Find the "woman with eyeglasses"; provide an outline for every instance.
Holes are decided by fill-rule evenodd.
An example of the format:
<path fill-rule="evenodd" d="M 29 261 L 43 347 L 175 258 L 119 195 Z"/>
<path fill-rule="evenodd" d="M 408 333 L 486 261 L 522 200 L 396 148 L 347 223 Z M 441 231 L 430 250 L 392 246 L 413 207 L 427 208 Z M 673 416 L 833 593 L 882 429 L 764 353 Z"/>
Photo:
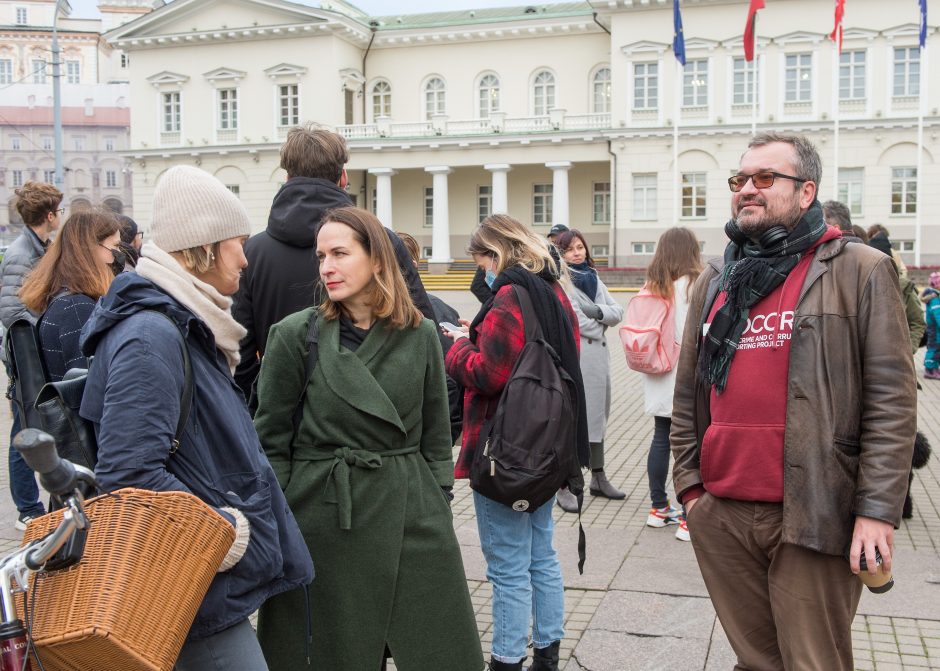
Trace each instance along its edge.
<path fill-rule="evenodd" d="M 79 339 L 82 328 L 90 316 L 97 300 L 106 293 L 114 277 L 124 269 L 124 253 L 119 249 L 121 224 L 114 214 L 102 208 L 76 211 L 68 218 L 48 250 L 27 277 L 18 295 L 28 310 L 41 316 L 38 322 L 39 337 L 49 381 L 60 381 L 69 369 L 87 367 L 87 360 L 80 350 Z"/>

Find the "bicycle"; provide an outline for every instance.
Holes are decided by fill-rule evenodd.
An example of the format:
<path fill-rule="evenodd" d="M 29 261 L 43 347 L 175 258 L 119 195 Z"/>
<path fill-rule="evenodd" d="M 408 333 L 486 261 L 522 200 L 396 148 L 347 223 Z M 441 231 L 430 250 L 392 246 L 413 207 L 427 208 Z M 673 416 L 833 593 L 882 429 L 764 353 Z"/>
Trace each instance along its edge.
<path fill-rule="evenodd" d="M 53 437 L 37 429 L 25 429 L 16 435 L 13 444 L 29 466 L 40 475 L 40 483 L 64 509 L 62 520 L 53 531 L 0 559 L 0 671 L 31 671 L 30 652 L 36 653 L 32 640 L 30 611 L 32 607 L 24 608 L 25 623 L 17 617 L 13 599 L 14 594 L 28 592 L 30 576 L 35 573 L 60 570 L 76 564 L 82 557 L 89 521 L 84 509 L 85 494 L 97 487 L 93 472 L 59 457 Z M 36 654 L 37 665 L 42 669 L 42 662 Z"/>

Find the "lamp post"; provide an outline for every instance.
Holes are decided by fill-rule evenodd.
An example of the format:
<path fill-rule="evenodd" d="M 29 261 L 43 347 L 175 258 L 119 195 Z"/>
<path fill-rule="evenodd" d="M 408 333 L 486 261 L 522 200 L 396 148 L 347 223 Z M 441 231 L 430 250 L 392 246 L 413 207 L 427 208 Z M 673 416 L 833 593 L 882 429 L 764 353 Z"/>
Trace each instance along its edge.
<path fill-rule="evenodd" d="M 63 147 L 62 128 L 60 54 L 57 30 L 57 23 L 61 5 L 64 0 L 56 0 L 54 12 L 52 31 L 52 59 L 54 130 L 55 174 L 54 179 L 55 185 L 60 191 L 64 191 Z"/>

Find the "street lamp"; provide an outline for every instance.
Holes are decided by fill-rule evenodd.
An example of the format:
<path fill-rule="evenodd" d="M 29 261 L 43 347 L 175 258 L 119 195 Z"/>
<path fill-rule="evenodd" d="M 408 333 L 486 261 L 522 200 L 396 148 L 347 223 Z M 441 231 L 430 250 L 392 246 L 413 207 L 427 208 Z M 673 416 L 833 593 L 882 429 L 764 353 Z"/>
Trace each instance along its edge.
<path fill-rule="evenodd" d="M 56 0 L 52 29 L 52 59 L 54 129 L 55 174 L 54 179 L 55 187 L 64 192 L 63 146 L 62 130 L 60 50 L 58 41 L 57 22 L 62 5 L 68 6 L 68 0 Z"/>

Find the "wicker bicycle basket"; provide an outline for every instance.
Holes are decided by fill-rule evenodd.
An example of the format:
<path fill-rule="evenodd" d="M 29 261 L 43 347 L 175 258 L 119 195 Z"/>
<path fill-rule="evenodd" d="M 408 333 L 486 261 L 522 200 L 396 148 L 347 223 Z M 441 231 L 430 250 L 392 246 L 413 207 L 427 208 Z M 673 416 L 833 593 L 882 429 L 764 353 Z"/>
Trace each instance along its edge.
<path fill-rule="evenodd" d="M 16 596 L 17 615 L 24 620 L 24 599 L 28 599 L 33 638 L 47 671 L 171 671 L 201 603 L 218 568 L 234 540 L 234 529 L 227 521 L 195 496 L 180 492 L 154 492 L 129 488 L 89 500 L 85 507 L 91 523 L 82 560 L 70 568 L 55 572 L 34 574 L 29 594 Z M 57 526 L 63 514 L 61 510 L 31 521 L 23 542 L 40 538 Z"/>

